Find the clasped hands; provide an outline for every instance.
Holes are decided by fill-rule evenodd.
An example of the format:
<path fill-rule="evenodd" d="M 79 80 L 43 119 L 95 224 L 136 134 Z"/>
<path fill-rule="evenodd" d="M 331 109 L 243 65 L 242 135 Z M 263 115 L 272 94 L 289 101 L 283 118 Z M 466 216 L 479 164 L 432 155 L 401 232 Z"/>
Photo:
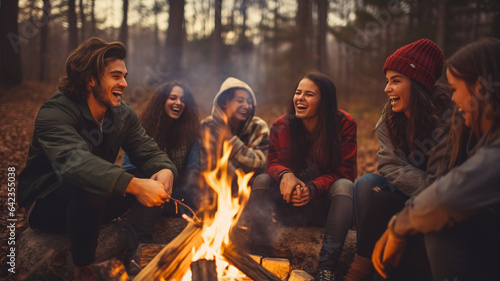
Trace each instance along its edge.
<path fill-rule="evenodd" d="M 296 207 L 300 207 L 305 205 L 309 203 L 311 199 L 311 196 L 309 188 L 291 172 L 283 174 L 280 183 L 280 190 L 284 200 L 288 203 L 292 203 Z"/>

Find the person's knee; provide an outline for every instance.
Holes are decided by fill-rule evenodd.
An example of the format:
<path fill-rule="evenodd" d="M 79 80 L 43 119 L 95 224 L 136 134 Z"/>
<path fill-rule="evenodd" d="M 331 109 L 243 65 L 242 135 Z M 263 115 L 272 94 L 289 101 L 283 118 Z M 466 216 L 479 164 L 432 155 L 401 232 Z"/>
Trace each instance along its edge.
<path fill-rule="evenodd" d="M 252 192 L 259 191 L 257 190 L 269 191 L 274 181 L 274 179 L 266 173 L 264 173 L 259 175 L 255 178 L 255 179 L 251 187 Z"/>
<path fill-rule="evenodd" d="M 347 179 L 343 178 L 342 178 L 340 179 L 339 179 L 330 187 L 329 192 L 330 198 L 332 198 L 336 196 L 345 196 L 352 199 L 353 197 L 353 192 L 354 186 L 353 182 Z"/>
<path fill-rule="evenodd" d="M 384 188 L 385 182 L 387 180 L 380 175 L 373 173 L 369 173 L 371 174 L 366 174 L 359 178 L 356 182 L 354 188 L 354 193 L 357 194 L 361 194 L 367 192 L 376 191 L 376 192 L 380 191 Z"/>

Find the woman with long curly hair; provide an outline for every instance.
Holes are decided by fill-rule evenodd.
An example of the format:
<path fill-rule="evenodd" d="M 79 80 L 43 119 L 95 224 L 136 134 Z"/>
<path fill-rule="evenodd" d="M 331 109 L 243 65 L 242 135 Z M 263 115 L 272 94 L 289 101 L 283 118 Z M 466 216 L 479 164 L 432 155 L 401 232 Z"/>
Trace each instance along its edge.
<path fill-rule="evenodd" d="M 198 109 L 191 91 L 183 82 L 168 82 L 160 85 L 155 91 L 153 96 L 140 116 L 141 123 L 148 135 L 155 139 L 160 148 L 167 153 L 172 162 L 176 165 L 179 175 L 174 182 L 171 197 L 180 200 L 192 208 L 196 208 L 200 192 L 199 191 L 198 178 L 200 169 L 199 132 L 199 118 Z M 168 200 L 162 207 L 143 207 L 139 206 L 129 213 L 128 217 L 129 227 L 129 251 L 133 252 L 139 243 L 152 243 L 152 235 L 154 226 L 161 213 L 165 215 L 179 215 L 185 213 L 189 215 L 189 210 L 183 206 L 175 206 L 173 201 Z M 140 177 L 143 173 L 133 165 L 134 160 L 125 155 L 123 162 L 123 168 Z"/>
<path fill-rule="evenodd" d="M 420 39 L 399 49 L 386 60 L 383 68 L 387 83 L 385 89 L 388 99 L 376 128 L 380 149 L 377 153 L 378 170 L 380 174 L 366 174 L 357 180 L 354 191 L 354 217 L 357 233 L 357 249 L 354 261 L 351 265 L 345 280 L 364 280 L 373 273 L 370 257 L 375 243 L 383 232 L 391 216 L 403 208 L 405 202 L 409 197 L 419 193 L 439 176 L 445 173 L 449 159 L 446 146 L 452 112 L 449 88 L 436 84 L 437 79 L 441 76 L 444 62 L 444 53 L 433 41 L 426 39 Z M 399 268 L 404 271 L 425 267 L 425 264 L 408 264 L 409 268 Z M 416 270 L 420 275 L 415 280 L 424 280 L 430 278 L 425 271 Z M 417 250 L 414 255 L 426 256 Z M 418 240 L 411 244 L 418 245 Z"/>
<path fill-rule="evenodd" d="M 352 221 L 352 192 L 357 170 L 356 161 L 357 147 L 356 132 L 357 124 L 350 114 L 337 108 L 336 88 L 330 78 L 323 74 L 313 72 L 305 75 L 297 84 L 290 103 L 288 114 L 279 117 L 274 123 L 271 130 L 269 154 L 267 161 L 267 173 L 257 177 L 252 187 L 251 197 L 248 204 L 248 212 L 250 217 L 251 249 L 254 254 L 267 256 L 271 254 L 272 241 L 270 232 L 272 208 L 276 212 L 278 220 L 287 225 L 303 226 L 307 225 L 326 226 L 319 260 L 317 281 L 335 280 L 335 272 L 344 242 Z"/>
<path fill-rule="evenodd" d="M 474 147 L 469 151 L 467 160 L 436 181 L 419 194 L 408 200 L 403 210 L 393 216 L 381 238 L 376 244 L 372 257 L 373 265 L 383 277 L 387 277 L 391 269 L 398 265 L 408 236 L 423 232 L 425 238 L 425 246 L 432 274 L 433 280 L 500 280 L 500 194 L 500 175 L 497 170 L 500 159 L 500 40 L 495 38 L 486 38 L 465 46 L 448 59 L 446 75 L 453 92 L 452 100 L 456 104 L 458 115 L 453 119 L 452 132 L 457 128 L 468 127 L 472 138 L 478 139 Z M 459 157 L 462 147 L 469 147 L 470 141 L 462 142 L 460 135 L 452 134 L 449 141 L 454 145 L 452 157 L 454 163 Z"/>
<path fill-rule="evenodd" d="M 147 134 L 155 139 L 161 149 L 167 153 L 178 169 L 180 173 L 184 170 L 192 167 L 193 163 L 189 163 L 188 159 L 189 153 L 197 153 L 199 130 L 199 118 L 198 109 L 192 94 L 185 84 L 178 82 L 168 82 L 159 86 L 146 108 L 140 116 L 141 123 L 145 129 Z M 195 151 L 191 152 L 194 147 Z"/>

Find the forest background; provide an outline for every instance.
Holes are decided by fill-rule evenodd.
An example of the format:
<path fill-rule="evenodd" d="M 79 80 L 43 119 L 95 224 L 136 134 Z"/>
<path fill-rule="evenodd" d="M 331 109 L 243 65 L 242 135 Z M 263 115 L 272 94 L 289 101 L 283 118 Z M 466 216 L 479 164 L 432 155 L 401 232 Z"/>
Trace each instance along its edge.
<path fill-rule="evenodd" d="M 388 97 L 384 92 L 385 79 L 382 68 L 386 58 L 399 47 L 421 38 L 428 38 L 437 43 L 448 57 L 464 45 L 484 37 L 500 37 L 500 1 L 492 0 L 215 0 L 0 0 L 0 136 L 0 249 L 0 278 L 6 271 L 5 252 L 7 245 L 7 173 L 8 167 L 15 167 L 17 176 L 24 166 L 33 130 L 34 119 L 40 106 L 55 91 L 58 79 L 64 72 L 64 63 L 70 51 L 90 36 L 98 36 L 108 41 L 117 40 L 124 42 L 127 47 L 128 86 L 123 98 L 140 113 L 156 87 L 164 81 L 183 80 L 194 94 L 202 119 L 210 114 L 213 99 L 224 79 L 233 76 L 247 82 L 256 94 L 257 102 L 256 114 L 270 124 L 285 112 L 299 78 L 311 69 L 326 73 L 336 84 L 339 107 L 351 113 L 358 122 L 358 176 L 376 171 L 376 152 L 379 147 L 372 130 Z M 18 210 L 17 236 L 25 226 L 23 210 Z"/>

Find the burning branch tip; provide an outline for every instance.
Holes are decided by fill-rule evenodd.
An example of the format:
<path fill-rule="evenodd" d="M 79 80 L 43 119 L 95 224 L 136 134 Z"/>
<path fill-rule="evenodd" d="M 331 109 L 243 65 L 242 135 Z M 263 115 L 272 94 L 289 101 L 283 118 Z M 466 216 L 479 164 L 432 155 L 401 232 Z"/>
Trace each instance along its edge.
<path fill-rule="evenodd" d="M 194 223 L 192 224 L 198 225 L 202 223 L 200 219 L 199 218 L 195 216 L 194 219 L 190 217 L 185 214 L 182 214 L 182 218 L 189 222 L 190 223 Z"/>
<path fill-rule="evenodd" d="M 169 199 L 174 201 L 176 208 L 176 215 L 178 212 L 178 204 L 180 204 L 188 209 L 193 215 L 194 220 L 191 219 L 192 222 L 196 223 L 200 223 L 201 221 L 196 215 L 196 213 L 186 204 L 182 202 L 184 199 L 179 200 L 172 197 L 168 197 L 171 198 Z M 188 217 L 187 215 L 183 214 L 182 217 L 185 218 L 183 217 Z M 188 220 L 186 218 L 184 219 Z"/>

